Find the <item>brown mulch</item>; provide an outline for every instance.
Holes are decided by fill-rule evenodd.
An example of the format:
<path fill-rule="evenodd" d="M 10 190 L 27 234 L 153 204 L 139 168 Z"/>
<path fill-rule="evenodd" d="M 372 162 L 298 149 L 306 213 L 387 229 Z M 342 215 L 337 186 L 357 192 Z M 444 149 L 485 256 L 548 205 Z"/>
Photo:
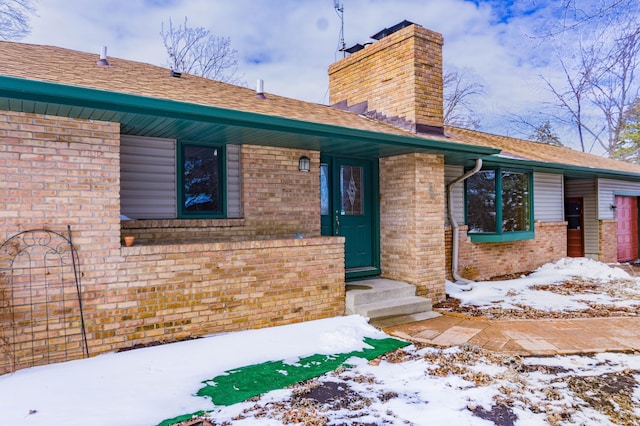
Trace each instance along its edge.
<path fill-rule="evenodd" d="M 446 296 L 446 300 L 434 305 L 434 310 L 443 313 L 451 312 L 466 315 L 472 317 L 484 317 L 492 319 L 552 319 L 585 318 L 618 317 L 640 316 L 640 295 L 624 290 L 638 287 L 637 283 L 632 280 L 617 280 L 609 282 L 603 282 L 575 277 L 560 284 L 536 285 L 531 288 L 563 295 L 590 294 L 605 293 L 616 298 L 638 301 L 632 306 L 599 305 L 595 303 L 585 301 L 589 308 L 580 310 L 564 311 L 553 311 L 539 310 L 526 306 L 515 304 L 519 309 L 504 309 L 498 306 L 491 308 L 468 305 L 461 305 L 460 300 Z M 624 270 L 633 277 L 640 277 L 640 264 L 622 264 L 614 266 Z M 507 274 L 487 281 L 500 281 L 519 278 L 530 274 L 530 273 Z"/>
<path fill-rule="evenodd" d="M 493 403 L 484 406 L 470 403 L 466 408 L 473 415 L 497 426 L 512 426 L 527 421 L 518 414 L 527 411 L 545 416 L 547 425 L 585 424 L 582 412 L 591 410 L 604 414 L 615 425 L 637 425 L 640 419 L 636 409 L 637 370 L 629 369 L 598 374 L 575 372 L 560 366 L 528 363 L 519 357 L 488 352 L 478 347 L 462 346 L 459 351 L 419 351 L 424 347 L 417 343 L 413 349 L 404 348 L 384 355 L 375 361 L 384 361 L 394 364 L 426 360 L 429 366 L 423 374 L 443 378 L 457 376 L 479 389 L 489 386 L 499 386 L 501 392 L 493 398 Z M 397 398 L 412 399 L 412 394 L 386 390 L 379 387 L 376 376 L 369 374 L 349 374 L 343 367 L 322 377 L 291 385 L 291 394 L 281 399 L 272 400 L 255 397 L 233 420 L 271 419 L 286 424 L 302 424 L 310 426 L 321 426 L 329 424 L 368 426 L 388 424 L 395 415 L 391 406 L 383 416 L 369 409 L 373 404 L 386 403 Z M 550 377 L 539 380 L 529 380 L 529 372 Z M 217 423 L 212 419 L 202 425 L 231 426 L 230 422 Z M 500 367 L 489 375 L 482 366 Z M 378 420 L 372 423 L 359 420 L 365 416 L 372 417 Z M 397 424 L 414 424 L 407 421 L 398 421 Z M 343 412 L 332 419 L 332 413 Z M 365 384 L 366 391 L 360 386 L 354 384 Z M 568 392 L 574 397 L 565 397 Z"/>

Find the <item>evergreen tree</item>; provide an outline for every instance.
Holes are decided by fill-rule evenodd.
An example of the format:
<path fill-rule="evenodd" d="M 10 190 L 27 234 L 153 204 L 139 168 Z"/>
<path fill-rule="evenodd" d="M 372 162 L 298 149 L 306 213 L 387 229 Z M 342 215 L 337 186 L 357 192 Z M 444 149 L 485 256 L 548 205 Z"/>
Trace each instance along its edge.
<path fill-rule="evenodd" d="M 640 163 L 640 98 L 635 98 L 633 102 L 627 107 L 623 116 L 620 135 L 619 142 L 614 153 L 615 158 L 630 162 L 637 164 Z"/>

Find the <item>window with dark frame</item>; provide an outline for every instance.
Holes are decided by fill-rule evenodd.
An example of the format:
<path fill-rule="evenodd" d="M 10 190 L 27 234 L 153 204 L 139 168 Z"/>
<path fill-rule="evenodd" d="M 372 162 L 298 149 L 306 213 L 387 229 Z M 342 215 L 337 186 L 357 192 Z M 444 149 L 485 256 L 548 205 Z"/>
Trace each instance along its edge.
<path fill-rule="evenodd" d="M 466 218 L 470 234 L 502 234 L 532 231 L 531 190 L 531 173 L 507 170 L 498 168 L 494 169 L 483 170 L 473 175 L 466 180 Z"/>
<path fill-rule="evenodd" d="M 223 205 L 222 158 L 223 151 L 220 147 L 207 145 L 182 142 L 180 146 L 180 157 L 178 178 L 179 192 L 179 216 L 184 217 L 221 217 L 224 213 Z"/>

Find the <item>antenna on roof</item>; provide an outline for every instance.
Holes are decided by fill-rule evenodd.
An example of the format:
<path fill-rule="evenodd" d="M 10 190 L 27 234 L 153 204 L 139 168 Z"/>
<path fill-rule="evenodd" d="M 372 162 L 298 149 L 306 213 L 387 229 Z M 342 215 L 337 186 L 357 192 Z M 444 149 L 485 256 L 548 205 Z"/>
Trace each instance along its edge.
<path fill-rule="evenodd" d="M 344 6 L 340 2 L 340 0 L 334 0 L 334 8 L 337 14 L 341 21 L 341 25 L 339 37 L 339 50 L 343 52 L 344 57 L 346 57 L 345 49 L 346 47 L 344 39 Z"/>

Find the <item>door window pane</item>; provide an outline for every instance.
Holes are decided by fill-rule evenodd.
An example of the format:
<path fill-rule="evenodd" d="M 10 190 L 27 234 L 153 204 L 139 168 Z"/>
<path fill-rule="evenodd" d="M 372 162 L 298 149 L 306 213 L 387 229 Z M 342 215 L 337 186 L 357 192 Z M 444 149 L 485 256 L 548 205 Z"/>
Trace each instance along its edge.
<path fill-rule="evenodd" d="M 182 209 L 183 213 L 214 213 L 221 211 L 220 194 L 220 166 L 217 148 L 213 147 L 183 144 L 182 169 Z"/>
<path fill-rule="evenodd" d="M 568 229 L 573 230 L 580 230 L 582 225 L 582 208 L 580 202 L 571 202 L 567 201 L 565 204 L 565 219 L 568 223 Z"/>
<path fill-rule="evenodd" d="M 329 206 L 329 193 L 328 164 L 320 164 L 320 189 L 321 211 L 321 215 L 330 215 Z"/>
<path fill-rule="evenodd" d="M 341 206 L 341 215 L 360 215 L 364 214 L 363 207 L 363 190 L 362 186 L 363 182 L 363 168 L 356 166 L 341 166 L 340 169 Z"/>

